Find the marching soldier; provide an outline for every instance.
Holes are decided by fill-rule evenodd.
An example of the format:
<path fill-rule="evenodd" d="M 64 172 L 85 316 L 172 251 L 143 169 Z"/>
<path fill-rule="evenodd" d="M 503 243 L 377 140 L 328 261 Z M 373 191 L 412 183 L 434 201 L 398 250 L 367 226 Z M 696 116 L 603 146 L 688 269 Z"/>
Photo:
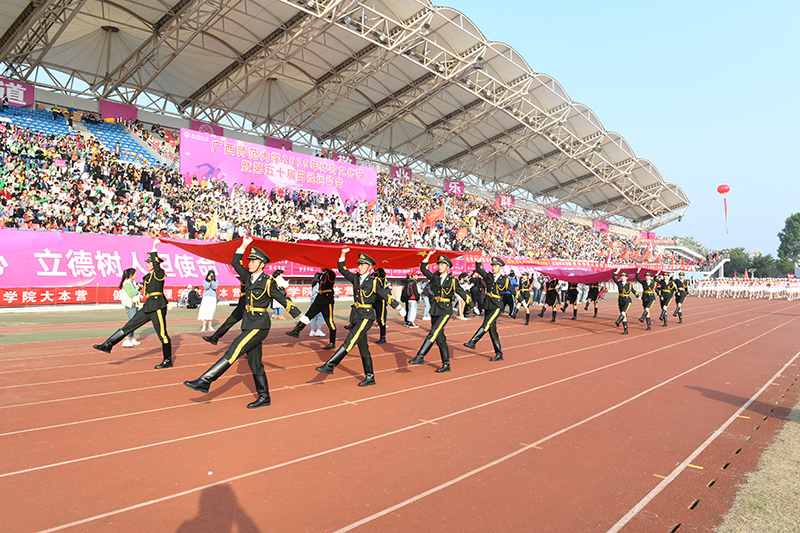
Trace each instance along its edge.
<path fill-rule="evenodd" d="M 509 278 L 500 272 L 505 263 L 498 257 L 491 257 L 492 273 L 487 273 L 480 262 L 476 262 L 475 270 L 486 283 L 487 290 L 484 302 L 484 321 L 472 337 L 464 346 L 474 349 L 477 343 L 488 330 L 496 355 L 489 361 L 503 361 L 503 354 L 496 325 L 498 317 L 503 309 L 502 296 L 503 292 L 511 289 Z"/>
<path fill-rule="evenodd" d="M 211 383 L 219 378 L 245 352 L 253 376 L 258 397 L 255 401 L 247 405 L 247 408 L 256 408 L 271 405 L 267 379 L 262 360 L 262 342 L 268 335 L 271 325 L 270 317 L 273 299 L 282 305 L 294 319 L 301 315 L 300 311 L 277 285 L 275 279 L 264 272 L 264 268 L 270 259 L 264 252 L 255 247 L 251 247 L 247 267 L 243 266 L 242 261 L 245 251 L 252 241 L 252 237 L 246 236 L 234 254 L 231 264 L 245 284 L 245 312 L 242 323 L 242 332 L 232 343 L 222 358 L 213 365 L 199 379 L 183 382 L 187 387 L 200 392 L 207 393 Z M 304 317 L 306 323 L 310 321 Z"/>
<path fill-rule="evenodd" d="M 167 332 L 166 316 L 168 302 L 164 294 L 164 284 L 166 273 L 161 266 L 162 261 L 157 254 L 157 247 L 160 243 L 160 239 L 155 239 L 151 250 L 146 261 L 146 267 L 149 272 L 144 278 L 144 289 L 146 301 L 131 319 L 120 329 L 115 332 L 102 344 L 93 345 L 93 348 L 107 353 L 111 352 L 112 348 L 126 336 L 145 324 L 151 322 L 162 345 L 163 359 L 161 363 L 155 366 L 156 370 L 173 367 L 172 357 L 171 340 Z"/>
<path fill-rule="evenodd" d="M 202 337 L 203 340 L 213 345 L 217 345 L 218 341 L 222 337 L 237 323 L 243 319 L 246 305 L 245 291 L 246 283 L 240 279 L 240 296 L 234 309 L 232 312 L 222 325 L 211 335 Z"/>
<path fill-rule="evenodd" d="M 594 304 L 594 312 L 593 317 L 597 317 L 599 293 L 599 283 L 595 282 L 590 284 L 587 296 L 587 302 L 586 300 L 585 310 L 588 310 L 589 304 L 592 303 Z"/>
<path fill-rule="evenodd" d="M 563 314 L 571 304 L 573 308 L 573 315 L 572 320 L 577 320 L 577 310 L 578 288 L 578 283 L 569 283 L 568 286 L 567 297 L 565 301 L 564 305 L 562 309 Z"/>
<path fill-rule="evenodd" d="M 627 273 L 622 271 L 618 280 L 617 276 L 619 269 L 612 275 L 612 280 L 616 283 L 619 294 L 618 299 L 618 303 L 620 314 L 615 324 L 618 327 L 622 323 L 624 327 L 623 335 L 628 335 L 627 314 L 632 302 L 631 294 L 638 297 L 638 294 L 633 287 L 627 280 Z"/>
<path fill-rule="evenodd" d="M 345 355 L 357 345 L 360 353 L 366 378 L 357 385 L 362 386 L 375 385 L 373 365 L 368 342 L 367 333 L 376 319 L 373 303 L 378 298 L 385 299 L 392 308 L 397 309 L 401 316 L 405 316 L 405 311 L 375 276 L 368 272 L 376 263 L 368 254 L 360 253 L 358 257 L 358 274 L 352 273 L 345 268 L 345 257 L 350 248 L 343 248 L 338 263 L 339 272 L 354 285 L 354 303 L 351 321 L 352 328 L 344 342 L 328 361 L 323 365 L 315 369 L 319 372 L 332 374 L 335 367 L 341 362 Z"/>
<path fill-rule="evenodd" d="M 456 294 L 464 300 L 466 310 L 470 304 L 470 297 L 453 275 L 448 272 L 452 266 L 452 262 L 446 255 L 439 255 L 437 262 L 437 274 L 432 273 L 428 268 L 429 259 L 436 252 L 432 250 L 421 263 L 420 270 L 429 281 L 429 286 L 434 296 L 431 305 L 430 313 L 431 317 L 431 328 L 415 358 L 411 360 L 410 364 L 424 364 L 424 357 L 432 347 L 434 342 L 438 345 L 443 366 L 435 371 L 439 373 L 450 371 L 449 352 L 445 335 L 444 328 L 453 313 L 453 304 Z"/>
<path fill-rule="evenodd" d="M 667 327 L 668 323 L 668 308 L 675 291 L 675 286 L 674 279 L 668 278 L 665 275 L 658 278 L 657 283 L 658 287 L 657 291 L 660 297 L 661 313 L 660 318 L 663 322 L 662 327 Z"/>
<path fill-rule="evenodd" d="M 679 279 L 675 283 L 676 293 L 675 291 L 676 309 L 673 315 L 679 317 L 679 323 L 682 323 L 682 306 L 688 293 L 688 283 L 685 279 L 685 275 L 682 271 L 679 275 Z"/>
<path fill-rule="evenodd" d="M 636 279 L 642 286 L 642 297 L 643 313 L 639 320 L 640 323 L 646 320 L 647 326 L 646 330 L 651 330 L 651 325 L 650 308 L 653 304 L 655 300 L 656 283 L 652 280 L 652 273 L 649 271 L 645 273 L 645 278 L 641 279 L 639 275 L 640 269 L 637 270 Z"/>
<path fill-rule="evenodd" d="M 386 336 L 387 324 L 386 320 L 387 316 L 387 305 L 386 300 L 382 298 L 377 298 L 373 304 L 376 315 L 376 322 L 378 323 L 380 335 L 376 344 L 381 344 L 386 343 Z M 374 269 L 377 282 L 384 289 L 390 292 L 392 292 L 386 280 L 386 271 L 382 268 Z"/>
<path fill-rule="evenodd" d="M 320 275 L 319 280 L 319 292 L 313 303 L 304 315 L 311 318 L 321 313 L 325 322 L 329 328 L 330 336 L 329 344 L 324 347 L 325 350 L 335 349 L 336 331 L 333 315 L 334 293 L 334 288 L 336 277 L 335 273 L 329 268 L 325 268 Z M 302 321 L 297 323 L 293 329 L 285 333 L 292 337 L 299 338 L 300 332 L 305 328 L 306 324 Z"/>
<path fill-rule="evenodd" d="M 521 306 L 525 308 L 526 316 L 525 325 L 529 325 L 530 315 L 530 309 L 532 305 L 532 292 L 531 294 L 532 281 L 527 272 L 523 272 L 520 281 L 518 300 Z"/>
<path fill-rule="evenodd" d="M 551 322 L 555 322 L 557 313 L 556 307 L 559 298 L 558 291 L 558 280 L 554 278 L 547 281 L 545 288 L 545 295 L 544 304 L 540 313 L 539 312 L 539 317 L 543 317 L 547 307 L 551 307 L 552 311 L 552 317 Z"/>

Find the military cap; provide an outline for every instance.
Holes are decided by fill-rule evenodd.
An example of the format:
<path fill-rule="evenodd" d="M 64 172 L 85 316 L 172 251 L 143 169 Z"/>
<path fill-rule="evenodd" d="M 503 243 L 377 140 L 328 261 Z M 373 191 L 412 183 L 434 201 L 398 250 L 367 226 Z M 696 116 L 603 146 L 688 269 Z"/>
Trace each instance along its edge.
<path fill-rule="evenodd" d="M 153 262 L 153 256 L 148 254 L 146 261 L 147 262 Z M 155 258 L 155 262 L 160 263 L 164 261 L 160 258 L 160 257 L 156 255 Z"/>
<path fill-rule="evenodd" d="M 437 263 L 443 263 L 447 265 L 448 267 L 452 268 L 453 264 L 451 260 L 446 256 L 442 254 L 441 256 L 440 254 L 437 260 Z"/>
<path fill-rule="evenodd" d="M 623 271 L 621 273 L 620 271 L 620 276 L 623 276 L 628 277 L 628 276 L 627 272 Z"/>
<path fill-rule="evenodd" d="M 368 255 L 363 253 L 359 253 L 357 263 L 362 264 L 367 264 L 373 267 L 376 263 L 376 261 Z"/>
<path fill-rule="evenodd" d="M 502 266 L 500 267 L 505 266 L 505 264 L 503 260 L 501 258 L 497 257 L 492 257 L 491 260 L 491 264 L 494 265 L 496 264 Z"/>
<path fill-rule="evenodd" d="M 270 261 L 269 257 L 262 251 L 256 247 L 251 247 L 249 256 L 246 258 L 249 260 L 259 260 L 265 263 L 269 263 Z"/>
<path fill-rule="evenodd" d="M 679 277 L 685 277 L 685 273 L 684 272 L 680 272 L 679 275 Z"/>

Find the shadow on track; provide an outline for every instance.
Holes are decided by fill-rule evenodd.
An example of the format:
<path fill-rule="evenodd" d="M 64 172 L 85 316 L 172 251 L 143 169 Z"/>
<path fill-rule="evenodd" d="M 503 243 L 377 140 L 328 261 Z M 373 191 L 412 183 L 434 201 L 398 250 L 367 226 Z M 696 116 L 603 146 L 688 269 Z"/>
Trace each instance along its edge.
<path fill-rule="evenodd" d="M 181 524 L 175 533 L 195 533 L 201 531 L 212 531 L 220 533 L 261 533 L 253 520 L 239 505 L 235 493 L 229 484 L 212 486 L 201 492 L 197 516 Z"/>

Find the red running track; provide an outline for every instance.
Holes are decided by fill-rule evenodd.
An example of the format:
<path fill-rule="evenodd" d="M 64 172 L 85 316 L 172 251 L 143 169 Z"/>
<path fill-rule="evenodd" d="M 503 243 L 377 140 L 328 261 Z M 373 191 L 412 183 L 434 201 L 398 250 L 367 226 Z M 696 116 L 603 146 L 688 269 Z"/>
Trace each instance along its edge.
<path fill-rule="evenodd" d="M 90 349 L 95 339 L 0 346 L 0 441 L 5 452 L 0 463 L 0 530 L 18 533 L 53 531 L 108 532 L 435 531 L 658 532 L 709 531 L 731 504 L 736 488 L 781 425 L 797 398 L 800 303 L 689 298 L 683 323 L 647 331 L 634 319 L 628 337 L 613 326 L 613 303 L 605 304 L 596 320 L 583 313 L 573 322 L 560 313 L 557 324 L 535 317 L 530 325 L 503 317 L 499 326 L 506 361 L 491 364 L 491 342 L 485 337 L 474 352 L 461 346 L 479 325 L 478 320 L 449 322 L 447 332 L 454 358 L 451 374 L 436 374 L 437 348 L 428 355 L 431 365 L 407 366 L 427 332 L 390 324 L 388 345 L 372 346 L 378 386 L 359 388 L 361 362 L 351 354 L 332 376 L 320 376 L 313 370 L 331 354 L 320 349 L 328 339 L 292 339 L 282 335 L 289 325 L 277 325 L 264 345 L 273 406 L 252 411 L 243 407 L 254 398 L 252 378 L 243 360 L 203 395 L 185 388 L 181 381 L 196 378 L 225 348 L 212 349 L 194 333 L 174 334 L 176 368 L 160 371 L 151 369 L 161 353 L 155 339 L 106 357 Z"/>

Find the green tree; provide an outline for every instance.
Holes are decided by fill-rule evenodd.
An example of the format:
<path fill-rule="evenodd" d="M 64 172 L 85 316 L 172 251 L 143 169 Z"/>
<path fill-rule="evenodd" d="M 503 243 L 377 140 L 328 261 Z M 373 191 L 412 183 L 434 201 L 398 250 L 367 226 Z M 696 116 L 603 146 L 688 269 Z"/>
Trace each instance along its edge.
<path fill-rule="evenodd" d="M 783 275 L 780 271 L 778 262 L 771 254 L 767 254 L 754 257 L 751 262 L 750 267 L 751 269 L 755 269 L 755 275 L 760 278 L 773 277 L 782 277 Z"/>
<path fill-rule="evenodd" d="M 800 257 L 800 213 L 796 213 L 791 215 L 786 219 L 784 229 L 778 235 L 780 242 L 778 250 L 778 255 L 781 260 L 786 260 L 797 261 Z"/>
<path fill-rule="evenodd" d="M 725 265 L 726 276 L 731 277 L 735 271 L 739 276 L 743 275 L 745 269 L 750 267 L 751 263 L 751 257 L 745 250 L 743 247 L 732 248 L 730 252 L 730 262 Z"/>

